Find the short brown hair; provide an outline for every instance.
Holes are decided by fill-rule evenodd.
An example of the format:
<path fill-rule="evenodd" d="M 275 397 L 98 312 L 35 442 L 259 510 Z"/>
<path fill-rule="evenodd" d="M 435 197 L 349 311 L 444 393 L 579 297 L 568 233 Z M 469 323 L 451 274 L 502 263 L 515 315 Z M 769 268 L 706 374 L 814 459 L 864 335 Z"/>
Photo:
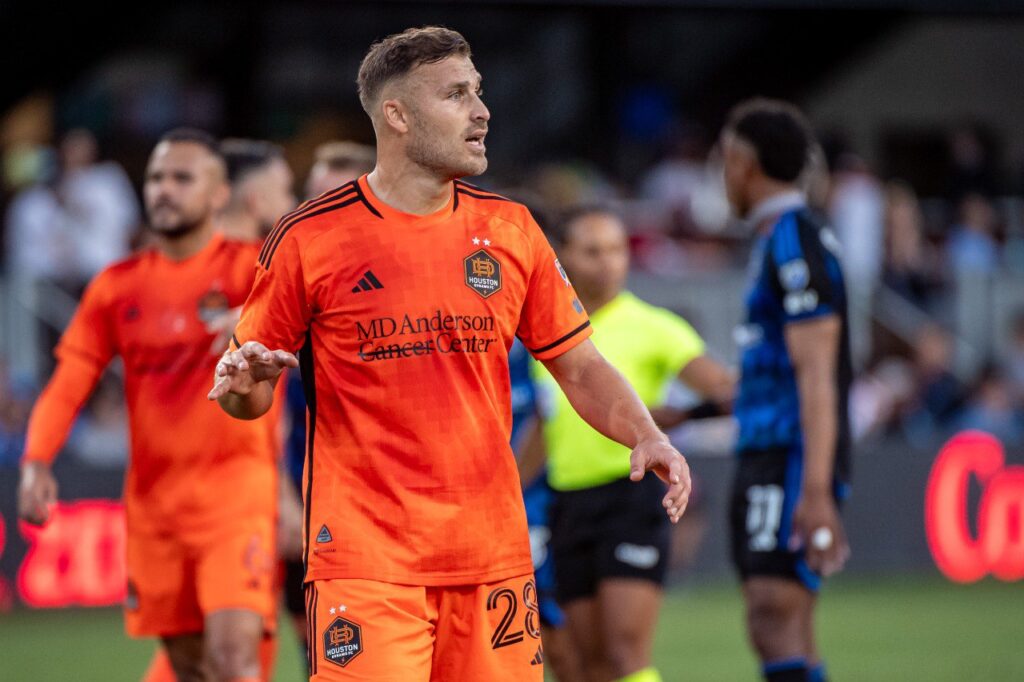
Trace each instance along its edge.
<path fill-rule="evenodd" d="M 365 111 L 371 115 L 374 102 L 387 82 L 404 75 L 421 64 L 435 63 L 454 55 L 470 58 L 471 52 L 468 42 L 459 32 L 439 26 L 429 26 L 420 28 L 413 28 L 389 36 L 373 44 L 361 63 L 357 80 L 360 101 Z"/>

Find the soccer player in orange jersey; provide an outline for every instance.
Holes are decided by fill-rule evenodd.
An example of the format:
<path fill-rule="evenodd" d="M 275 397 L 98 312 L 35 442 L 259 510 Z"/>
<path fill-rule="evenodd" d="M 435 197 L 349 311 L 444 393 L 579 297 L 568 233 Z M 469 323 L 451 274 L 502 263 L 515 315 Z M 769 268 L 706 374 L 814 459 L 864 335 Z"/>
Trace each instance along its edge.
<path fill-rule="evenodd" d="M 124 361 L 132 450 L 124 493 L 128 527 L 126 628 L 131 636 L 159 636 L 179 680 L 259 681 L 258 645 L 263 634 L 272 628 L 274 535 L 276 468 L 270 430 L 265 423 L 232 420 L 203 400 L 202 389 L 217 362 L 207 321 L 244 301 L 252 284 L 258 246 L 229 240 L 215 233 L 215 218 L 228 199 L 224 163 L 214 139 L 199 131 L 179 130 L 167 134 L 154 149 L 145 172 L 144 199 L 156 247 L 103 270 L 89 286 L 57 349 L 58 367 L 36 405 L 29 426 L 19 494 L 20 515 L 29 523 L 45 523 L 57 495 L 57 484 L 50 467 L 78 412 L 114 355 Z"/>
<path fill-rule="evenodd" d="M 539 682 L 544 677 L 538 613 L 522 493 L 509 441 L 511 417 L 507 351 L 516 335 L 550 369 L 577 409 L 596 429 L 632 448 L 632 478 L 654 469 L 668 484 L 662 503 L 673 521 L 683 513 L 690 489 L 687 463 L 655 425 L 633 390 L 592 346 L 588 318 L 547 241 L 524 206 L 458 180 L 486 170 L 485 139 L 490 115 L 481 98 L 481 79 L 461 34 L 430 26 L 394 35 L 372 46 L 359 69 L 360 96 L 377 132 L 377 164 L 372 173 L 306 204 L 282 220 L 266 242 L 233 344 L 218 365 L 210 398 L 241 420 L 260 416 L 272 406 L 274 382 L 284 368 L 301 365 L 308 402 L 308 447 L 305 471 L 306 571 L 312 680 Z"/>

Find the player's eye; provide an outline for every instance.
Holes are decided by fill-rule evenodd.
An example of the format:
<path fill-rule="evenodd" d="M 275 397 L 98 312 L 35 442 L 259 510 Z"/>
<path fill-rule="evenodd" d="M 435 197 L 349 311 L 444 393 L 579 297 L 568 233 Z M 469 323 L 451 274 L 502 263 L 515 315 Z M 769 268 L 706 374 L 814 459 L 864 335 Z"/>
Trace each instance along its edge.
<path fill-rule="evenodd" d="M 476 93 L 477 97 L 482 98 L 484 94 L 484 89 L 480 88 L 476 90 Z"/>
<path fill-rule="evenodd" d="M 457 101 L 461 100 L 463 96 L 463 92 L 460 90 L 452 92 L 449 96 L 449 100 L 450 99 Z"/>

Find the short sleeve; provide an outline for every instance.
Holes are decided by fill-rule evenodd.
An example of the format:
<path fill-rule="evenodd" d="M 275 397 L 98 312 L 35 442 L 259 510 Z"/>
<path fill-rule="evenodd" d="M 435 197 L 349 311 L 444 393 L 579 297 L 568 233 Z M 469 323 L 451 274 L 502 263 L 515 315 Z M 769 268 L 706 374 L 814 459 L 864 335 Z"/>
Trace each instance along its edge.
<path fill-rule="evenodd" d="M 517 334 L 532 355 L 539 360 L 547 360 L 558 356 L 574 347 L 590 336 L 592 332 L 589 319 L 554 251 L 533 219 L 529 217 L 527 228 L 531 257 L 528 285 Z"/>
<path fill-rule="evenodd" d="M 829 272 L 829 257 L 815 228 L 800 223 L 795 215 L 788 215 L 776 228 L 770 254 L 771 282 L 780 299 L 785 323 L 802 321 L 836 313 L 838 305 L 836 287 Z"/>
<path fill-rule="evenodd" d="M 664 357 L 666 375 L 673 378 L 694 359 L 701 356 L 705 353 L 705 343 L 696 331 L 687 321 L 671 312 L 664 311 L 661 322 L 661 330 L 659 336 L 658 345 Z"/>
<path fill-rule="evenodd" d="M 85 361 L 101 369 L 106 366 L 117 352 L 115 331 L 113 327 L 113 305 L 112 294 L 114 287 L 107 272 L 103 272 L 94 279 L 85 290 L 74 315 L 64 332 L 55 351 L 56 358 L 63 359 L 71 356 Z M 139 313 L 128 307 L 122 313 L 127 316 Z"/>
<path fill-rule="evenodd" d="M 232 348 L 236 349 L 248 341 L 256 341 L 273 350 L 282 349 L 296 353 L 303 344 L 311 315 L 311 310 L 304 278 L 300 251 L 296 239 L 287 234 L 274 252 L 272 260 L 268 260 L 266 266 L 258 263 L 254 284 L 244 306 L 232 340 Z"/>

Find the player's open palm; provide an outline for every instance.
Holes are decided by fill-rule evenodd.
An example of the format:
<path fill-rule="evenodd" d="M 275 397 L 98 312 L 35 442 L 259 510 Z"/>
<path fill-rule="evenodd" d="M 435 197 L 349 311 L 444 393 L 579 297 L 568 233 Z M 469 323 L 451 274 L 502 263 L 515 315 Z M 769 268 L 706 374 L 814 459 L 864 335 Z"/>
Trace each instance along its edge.
<path fill-rule="evenodd" d="M 663 500 L 663 504 L 673 524 L 679 521 L 686 508 L 691 490 L 691 479 L 688 465 L 685 458 L 665 439 L 641 441 L 633 450 L 630 457 L 631 467 L 630 479 L 635 482 L 640 481 L 647 471 L 652 471 L 663 481 L 668 484 L 668 490 Z"/>
<path fill-rule="evenodd" d="M 214 385 L 207 397 L 211 400 L 216 400 L 230 393 L 247 396 L 258 383 L 276 379 L 285 369 L 298 367 L 298 360 L 292 353 L 282 350 L 271 351 L 259 342 L 249 341 L 241 346 L 238 351 L 227 351 L 218 363 L 215 372 Z"/>
<path fill-rule="evenodd" d="M 850 549 L 836 505 L 831 495 L 825 494 L 811 494 L 801 496 L 794 513 L 794 541 L 804 548 L 807 565 L 815 572 L 826 577 L 841 571 L 850 555 Z"/>
<path fill-rule="evenodd" d="M 38 462 L 28 462 L 22 468 L 18 494 L 18 512 L 21 519 L 33 525 L 42 525 L 48 520 L 51 510 L 56 503 L 57 497 L 57 482 L 50 469 L 49 465 Z"/>

